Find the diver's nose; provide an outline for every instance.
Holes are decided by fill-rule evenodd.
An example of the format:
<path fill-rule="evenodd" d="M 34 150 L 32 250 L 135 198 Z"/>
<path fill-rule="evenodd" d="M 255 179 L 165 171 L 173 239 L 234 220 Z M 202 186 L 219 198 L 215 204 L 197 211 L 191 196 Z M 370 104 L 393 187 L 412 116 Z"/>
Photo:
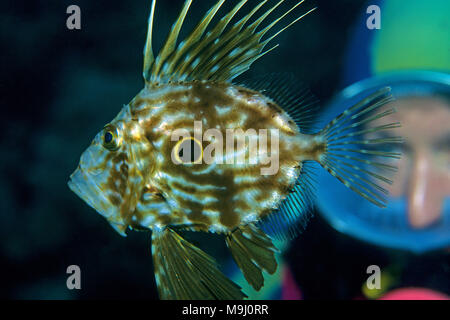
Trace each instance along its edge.
<path fill-rule="evenodd" d="M 432 156 L 425 152 L 418 152 L 416 155 L 410 182 L 408 214 L 408 219 L 412 227 L 417 228 L 425 228 L 440 219 L 443 199 L 439 194 L 439 183 L 436 181 L 440 179 L 435 171 L 434 173 L 432 162 Z"/>

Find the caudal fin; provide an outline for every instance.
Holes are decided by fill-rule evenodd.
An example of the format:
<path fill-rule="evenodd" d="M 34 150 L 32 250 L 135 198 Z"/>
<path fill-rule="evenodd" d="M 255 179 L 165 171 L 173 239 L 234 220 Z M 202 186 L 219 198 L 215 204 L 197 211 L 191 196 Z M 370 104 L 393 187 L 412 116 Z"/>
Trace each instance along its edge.
<path fill-rule="evenodd" d="M 246 280 L 255 290 L 259 291 L 264 284 L 264 279 L 262 274 L 262 270 L 266 270 L 270 274 L 276 273 L 277 263 L 275 259 L 275 253 L 277 250 L 273 245 L 269 237 L 262 231 L 252 224 L 238 228 L 226 237 L 226 241 L 227 245 L 231 251 L 232 255 L 238 266 L 243 273 Z"/>
<path fill-rule="evenodd" d="M 328 124 L 318 135 L 326 143 L 326 151 L 322 153 L 318 160 L 325 169 L 353 191 L 380 207 L 385 207 L 388 191 L 379 184 L 381 183 L 393 184 L 386 176 L 396 171 L 396 167 L 385 162 L 386 158 L 400 159 L 400 153 L 389 152 L 391 145 L 401 143 L 403 139 L 395 137 L 368 138 L 369 135 L 401 127 L 399 122 L 380 124 L 373 123 L 396 112 L 394 108 L 389 108 L 383 112 L 378 109 L 393 100 L 389 88 L 383 88 L 348 109 Z"/>
<path fill-rule="evenodd" d="M 236 284 L 227 278 L 218 268 L 216 261 L 200 249 L 195 246 L 184 239 L 170 228 L 166 228 L 163 232 L 153 232 L 152 237 L 152 248 L 154 268 L 158 291 L 161 299 L 180 300 L 240 300 L 247 297 Z"/>

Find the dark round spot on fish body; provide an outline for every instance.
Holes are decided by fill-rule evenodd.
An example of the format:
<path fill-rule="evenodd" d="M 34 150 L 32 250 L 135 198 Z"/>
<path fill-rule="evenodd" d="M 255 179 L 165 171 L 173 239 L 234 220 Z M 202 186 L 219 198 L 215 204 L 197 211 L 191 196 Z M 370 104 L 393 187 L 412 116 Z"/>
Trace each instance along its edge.
<path fill-rule="evenodd" d="M 183 163 L 183 162 L 179 164 L 172 161 L 172 152 L 174 152 L 178 149 L 176 147 L 179 141 L 171 141 L 170 139 L 166 139 L 161 147 L 160 152 L 165 158 L 159 169 L 162 172 L 174 177 L 180 177 L 187 181 L 191 181 L 195 175 L 195 179 L 199 179 L 202 175 L 198 175 L 195 173 L 204 171 L 210 166 L 202 159 L 198 158 L 196 163 Z"/>

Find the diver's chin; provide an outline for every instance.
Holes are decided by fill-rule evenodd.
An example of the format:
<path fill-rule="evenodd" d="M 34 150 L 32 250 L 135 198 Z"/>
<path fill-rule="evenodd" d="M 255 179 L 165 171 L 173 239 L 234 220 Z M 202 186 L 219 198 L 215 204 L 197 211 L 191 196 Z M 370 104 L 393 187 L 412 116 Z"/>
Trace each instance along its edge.
<path fill-rule="evenodd" d="M 72 191 L 100 214 L 107 218 L 113 214 L 112 205 L 106 199 L 100 189 L 97 185 L 89 176 L 89 174 L 85 173 L 80 167 L 75 170 L 75 172 L 70 176 L 70 180 L 68 182 L 68 186 Z"/>

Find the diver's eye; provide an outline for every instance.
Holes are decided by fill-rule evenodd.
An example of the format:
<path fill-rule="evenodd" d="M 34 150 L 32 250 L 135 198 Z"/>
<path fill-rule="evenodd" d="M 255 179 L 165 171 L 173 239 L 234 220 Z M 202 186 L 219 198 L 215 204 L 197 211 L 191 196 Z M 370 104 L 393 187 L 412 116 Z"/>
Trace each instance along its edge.
<path fill-rule="evenodd" d="M 117 150 L 119 147 L 119 141 L 118 136 L 117 129 L 111 125 L 109 125 L 104 128 L 103 135 L 103 146 L 108 149 L 108 150 L 113 151 Z"/>

